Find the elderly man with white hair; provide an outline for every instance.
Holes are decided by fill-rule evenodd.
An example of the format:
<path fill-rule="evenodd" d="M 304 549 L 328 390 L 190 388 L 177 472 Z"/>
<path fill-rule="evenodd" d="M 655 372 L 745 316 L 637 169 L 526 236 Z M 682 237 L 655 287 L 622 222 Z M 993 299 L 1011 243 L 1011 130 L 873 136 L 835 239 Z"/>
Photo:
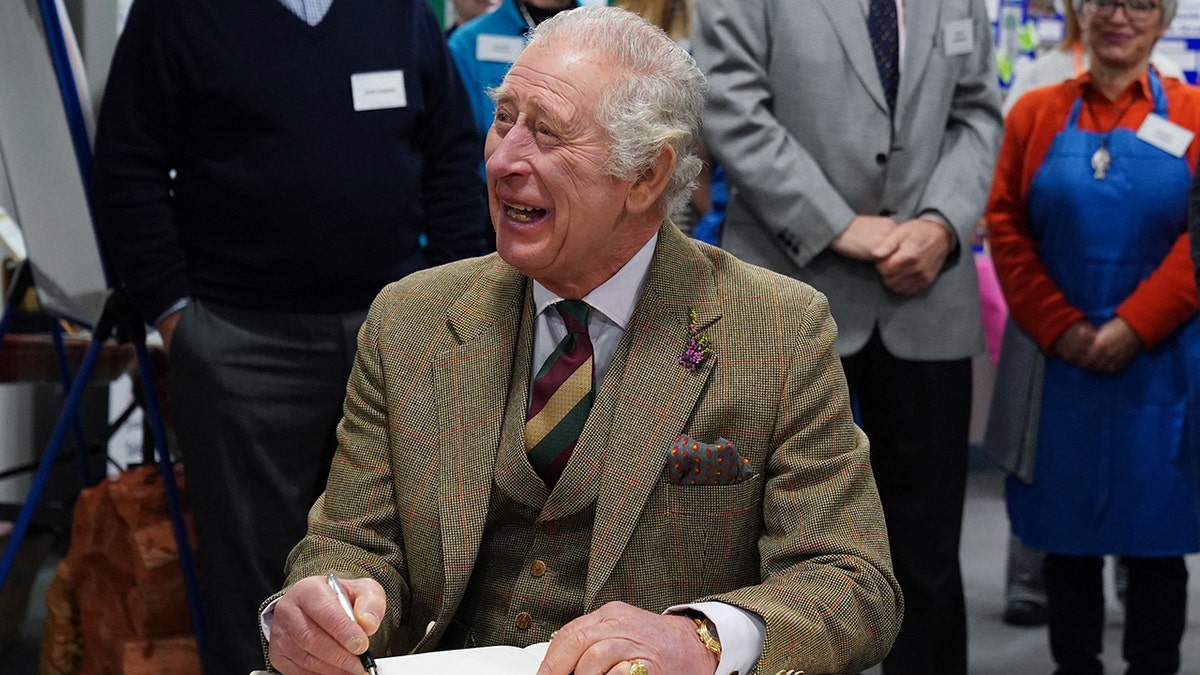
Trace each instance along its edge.
<path fill-rule="evenodd" d="M 522 646 L 551 640 L 538 675 L 656 675 L 860 671 L 884 658 L 898 629 L 903 607 L 864 436 L 853 423 L 846 383 L 833 343 L 836 332 L 825 298 L 803 283 L 754 267 L 682 235 L 667 216 L 687 199 L 701 162 L 696 156 L 706 83 L 692 59 L 659 29 L 617 8 L 583 8 L 544 21 L 493 96 L 497 112 L 486 142 L 488 189 L 498 253 L 409 276 L 381 292 L 363 329 L 328 488 L 310 514 L 309 533 L 290 555 L 288 589 L 263 608 L 270 665 L 285 673 L 361 673 L 357 653 L 383 655 L 501 644 Z M 340 608 L 325 576 L 340 576 L 353 602 L 353 620 Z"/>

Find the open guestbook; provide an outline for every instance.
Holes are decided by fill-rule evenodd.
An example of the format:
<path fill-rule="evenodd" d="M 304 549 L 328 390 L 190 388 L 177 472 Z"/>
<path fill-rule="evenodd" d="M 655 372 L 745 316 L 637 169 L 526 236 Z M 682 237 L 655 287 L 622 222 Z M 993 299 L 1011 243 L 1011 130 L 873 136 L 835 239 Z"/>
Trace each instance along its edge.
<path fill-rule="evenodd" d="M 495 646 L 432 652 L 402 656 L 380 658 L 376 660 L 380 675 L 479 675 L 484 672 L 490 675 L 535 675 L 550 643 L 542 642 L 523 648 L 511 646 Z M 254 671 L 253 675 L 266 675 L 266 671 Z"/>

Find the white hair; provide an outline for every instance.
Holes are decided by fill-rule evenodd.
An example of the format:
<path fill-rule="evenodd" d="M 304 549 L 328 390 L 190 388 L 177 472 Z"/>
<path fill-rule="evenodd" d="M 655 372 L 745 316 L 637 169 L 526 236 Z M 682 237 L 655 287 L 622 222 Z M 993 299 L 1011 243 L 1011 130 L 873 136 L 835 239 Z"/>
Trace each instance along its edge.
<path fill-rule="evenodd" d="M 704 76 L 690 55 L 667 36 L 664 31 L 631 12 L 617 7 L 588 6 L 559 13 L 540 24 L 531 34 L 529 46 L 555 39 L 593 51 L 613 64 L 618 74 L 613 84 L 597 104 L 597 119 L 611 138 L 606 172 L 621 180 L 634 180 L 652 166 L 664 147 L 669 146 L 674 150 L 676 165 L 658 202 L 665 216 L 674 214 L 688 202 L 703 163 L 696 153 L 700 142 L 700 127 L 707 86 Z"/>

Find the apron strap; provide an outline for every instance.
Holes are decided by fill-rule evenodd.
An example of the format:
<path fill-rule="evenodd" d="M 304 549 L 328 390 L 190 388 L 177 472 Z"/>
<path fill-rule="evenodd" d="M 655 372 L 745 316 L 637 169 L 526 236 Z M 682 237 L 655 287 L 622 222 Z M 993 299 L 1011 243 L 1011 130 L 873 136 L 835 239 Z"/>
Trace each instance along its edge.
<path fill-rule="evenodd" d="M 1154 112 L 1165 119 L 1168 109 L 1167 100 L 1158 71 L 1153 65 L 1148 70 L 1148 77 L 1152 98 L 1154 102 Z M 1079 96 L 1074 102 L 1069 114 L 1065 129 L 1077 129 L 1082 104 L 1082 96 Z"/>
<path fill-rule="evenodd" d="M 1154 112 L 1165 119 L 1167 116 L 1167 100 L 1159 74 L 1156 67 L 1150 66 L 1148 73 L 1148 77 L 1153 100 L 1155 105 Z"/>

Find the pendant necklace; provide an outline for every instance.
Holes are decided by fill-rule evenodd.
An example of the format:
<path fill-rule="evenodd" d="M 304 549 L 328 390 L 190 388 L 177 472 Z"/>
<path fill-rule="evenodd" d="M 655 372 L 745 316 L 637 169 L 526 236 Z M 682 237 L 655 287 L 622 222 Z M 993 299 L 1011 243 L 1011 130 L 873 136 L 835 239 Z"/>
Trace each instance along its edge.
<path fill-rule="evenodd" d="M 1132 106 L 1136 99 L 1132 97 L 1130 102 L 1119 112 L 1114 122 L 1104 134 L 1099 147 L 1091 156 L 1090 164 L 1093 171 L 1093 177 L 1097 180 L 1104 180 L 1112 164 L 1112 158 L 1107 146 L 1109 138 L 1124 116 Z M 1095 114 L 1090 98 L 1084 98 L 1088 111 L 1097 127 L 1101 127 L 1099 121 Z"/>

